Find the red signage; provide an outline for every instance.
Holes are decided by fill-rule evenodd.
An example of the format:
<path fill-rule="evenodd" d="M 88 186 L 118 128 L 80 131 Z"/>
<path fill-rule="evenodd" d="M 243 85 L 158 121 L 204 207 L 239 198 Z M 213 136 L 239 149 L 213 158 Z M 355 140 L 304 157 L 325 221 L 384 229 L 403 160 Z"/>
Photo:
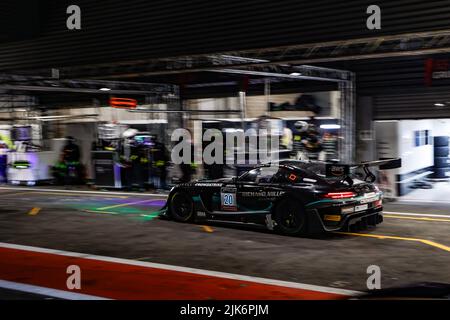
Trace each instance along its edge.
<path fill-rule="evenodd" d="M 137 105 L 137 100 L 129 98 L 110 98 L 110 100 L 109 102 L 111 107 L 115 108 L 124 109 L 136 109 Z"/>
<path fill-rule="evenodd" d="M 450 77 L 450 65 L 449 60 L 445 59 L 434 59 L 430 58 L 426 60 L 425 65 L 425 85 L 427 86 L 431 86 L 434 79 L 449 79 Z"/>

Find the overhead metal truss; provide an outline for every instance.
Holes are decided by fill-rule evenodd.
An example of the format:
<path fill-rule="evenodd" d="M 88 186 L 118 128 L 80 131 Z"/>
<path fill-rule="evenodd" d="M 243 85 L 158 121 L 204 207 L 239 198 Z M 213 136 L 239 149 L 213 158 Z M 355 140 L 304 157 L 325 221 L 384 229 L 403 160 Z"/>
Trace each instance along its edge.
<path fill-rule="evenodd" d="M 89 94 L 94 97 L 114 95 L 139 96 L 148 104 L 166 103 L 171 108 L 179 105 L 179 91 L 178 86 L 166 84 L 160 84 L 114 81 L 90 80 L 59 79 L 50 77 L 22 75 L 0 74 L 0 107 L 2 111 L 11 110 L 17 108 L 31 108 L 40 105 L 37 97 L 31 94 L 46 93 L 68 93 Z"/>
<path fill-rule="evenodd" d="M 159 105 L 164 104 L 167 110 L 159 110 L 159 113 L 164 112 L 168 113 L 168 118 L 172 126 L 176 128 L 181 127 L 179 119 L 179 110 L 181 105 L 179 97 L 179 89 L 177 85 L 133 82 L 93 80 L 58 79 L 58 72 L 51 71 L 53 77 L 22 75 L 0 74 L 0 111 L 14 112 L 19 107 L 25 108 L 28 112 L 36 106 L 40 105 L 37 98 L 26 100 L 23 93 L 31 94 L 44 93 L 69 93 L 88 94 L 97 98 L 99 94 L 107 97 L 112 95 L 135 96 L 139 96 L 146 106 Z M 26 118 L 29 120 L 35 118 Z"/>
<path fill-rule="evenodd" d="M 65 92 L 99 94 L 105 93 L 110 94 L 118 94 L 141 95 L 147 96 L 150 95 L 178 95 L 178 86 L 167 84 L 160 84 L 133 82 L 116 81 L 94 80 L 59 79 L 39 76 L 0 74 L 0 91 L 30 91 L 53 92 Z"/>
<path fill-rule="evenodd" d="M 270 65 L 254 65 L 243 68 L 225 69 L 209 69 L 205 71 L 233 74 L 253 75 L 263 77 L 276 78 L 286 80 L 305 80 L 320 81 L 333 82 L 352 81 L 352 74 L 350 71 L 305 65 L 295 66 L 296 65 L 275 64 Z"/>
<path fill-rule="evenodd" d="M 278 62 L 300 64 L 318 63 L 347 60 L 381 58 L 410 55 L 433 54 L 437 53 L 450 52 L 450 30 L 437 30 L 439 31 L 409 33 L 394 35 L 371 37 L 319 43 L 294 45 L 282 47 L 232 52 L 228 54 L 238 54 L 252 59 L 269 60 L 273 63 Z"/>
<path fill-rule="evenodd" d="M 269 48 L 230 51 L 219 54 L 212 54 L 194 55 L 129 61 L 117 63 L 108 63 L 60 68 L 61 78 L 89 77 L 106 79 L 111 78 L 132 78 L 146 76 L 172 74 L 228 68 L 243 68 L 258 65 L 289 64 L 308 64 L 339 61 L 394 57 L 427 54 L 446 53 L 450 52 L 450 30 L 439 30 L 431 32 L 421 32 L 382 36 L 316 43 L 311 43 Z"/>

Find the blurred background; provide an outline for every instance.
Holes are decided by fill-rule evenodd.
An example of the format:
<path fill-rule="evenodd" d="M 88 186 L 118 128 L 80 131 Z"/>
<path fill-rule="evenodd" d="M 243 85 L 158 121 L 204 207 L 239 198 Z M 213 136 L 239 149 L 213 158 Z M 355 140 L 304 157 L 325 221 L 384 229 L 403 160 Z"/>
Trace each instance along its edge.
<path fill-rule="evenodd" d="M 363 0 L 346 3 L 270 3 L 255 1 L 240 3 L 233 1 L 212 5 L 200 0 L 182 4 L 171 1 L 149 3 L 135 0 L 124 10 L 121 1 L 77 1 L 81 14 L 81 30 L 68 30 L 66 26 L 68 1 L 15 1 L 2 4 L 0 66 L 0 179 L 3 184 L 41 185 L 45 184 L 86 185 L 98 188 L 131 189 L 166 189 L 179 181 L 237 175 L 249 166 L 233 164 L 212 166 L 191 163 L 179 167 L 172 163 L 170 153 L 174 145 L 170 138 L 174 129 L 185 128 L 198 135 L 211 128 L 225 132 L 242 132 L 248 129 L 270 128 L 269 134 L 280 140 L 279 158 L 312 159 L 350 163 L 392 157 L 402 157 L 403 168 L 378 174 L 378 182 L 388 198 L 439 199 L 448 192 L 448 123 L 450 116 L 448 38 L 449 9 L 447 1 L 411 1 L 408 6 L 381 1 L 379 5 L 383 12 L 381 29 L 370 30 L 366 27 L 367 5 Z M 232 152 L 250 154 L 246 145 L 237 148 Z"/>

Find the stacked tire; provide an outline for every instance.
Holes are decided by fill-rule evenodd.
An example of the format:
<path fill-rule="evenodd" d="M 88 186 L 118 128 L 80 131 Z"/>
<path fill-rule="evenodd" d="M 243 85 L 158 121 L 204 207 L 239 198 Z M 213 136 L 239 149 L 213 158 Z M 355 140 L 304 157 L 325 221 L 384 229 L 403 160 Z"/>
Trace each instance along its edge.
<path fill-rule="evenodd" d="M 434 138 L 434 171 L 433 178 L 438 179 L 443 179 L 448 178 L 447 173 L 449 170 L 449 136 L 438 136 Z"/>

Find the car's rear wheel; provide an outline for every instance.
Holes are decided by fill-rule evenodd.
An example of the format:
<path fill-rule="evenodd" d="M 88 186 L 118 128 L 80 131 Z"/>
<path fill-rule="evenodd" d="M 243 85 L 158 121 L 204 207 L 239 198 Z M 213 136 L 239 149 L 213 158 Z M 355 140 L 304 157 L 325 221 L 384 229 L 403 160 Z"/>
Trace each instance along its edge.
<path fill-rule="evenodd" d="M 292 199 L 286 198 L 279 202 L 275 209 L 274 215 L 274 219 L 276 223 L 276 228 L 280 233 L 288 235 L 300 235 L 305 233 L 307 224 L 306 219 L 305 209 L 301 203 L 297 201 Z"/>
<path fill-rule="evenodd" d="M 191 197 L 186 193 L 181 191 L 176 193 L 171 197 L 170 204 L 170 214 L 173 219 L 179 222 L 187 222 L 191 221 L 195 218 L 195 214 L 194 203 Z"/>

